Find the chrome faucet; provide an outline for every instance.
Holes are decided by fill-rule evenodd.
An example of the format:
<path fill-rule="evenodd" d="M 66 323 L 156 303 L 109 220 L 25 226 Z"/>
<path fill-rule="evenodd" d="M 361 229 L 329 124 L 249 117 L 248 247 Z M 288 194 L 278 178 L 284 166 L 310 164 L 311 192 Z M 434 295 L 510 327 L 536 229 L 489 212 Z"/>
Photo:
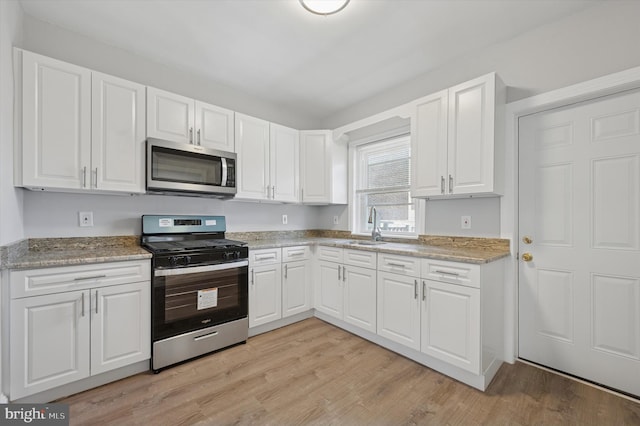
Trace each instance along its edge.
<path fill-rule="evenodd" d="M 382 239 L 381 231 L 378 225 L 377 220 L 377 211 L 375 207 L 376 206 L 372 206 L 370 210 L 370 213 L 368 218 L 368 222 L 369 224 L 373 224 L 372 236 L 372 240 L 375 241 L 381 241 Z"/>

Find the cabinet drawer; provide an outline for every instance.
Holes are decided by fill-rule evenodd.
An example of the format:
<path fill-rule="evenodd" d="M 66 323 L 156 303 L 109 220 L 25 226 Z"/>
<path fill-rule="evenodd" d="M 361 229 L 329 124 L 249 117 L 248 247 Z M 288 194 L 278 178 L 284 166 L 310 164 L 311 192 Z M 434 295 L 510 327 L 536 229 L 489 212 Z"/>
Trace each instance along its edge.
<path fill-rule="evenodd" d="M 380 271 L 396 273 L 410 276 L 419 277 L 420 275 L 420 259 L 411 257 L 386 254 L 384 253 L 379 253 L 378 257 L 377 268 Z"/>
<path fill-rule="evenodd" d="M 431 279 L 431 280 L 479 288 L 480 278 L 480 265 L 436 260 L 430 259 L 422 259 L 422 278 Z"/>
<path fill-rule="evenodd" d="M 10 271 L 10 293 L 12 299 L 24 297 L 48 294 L 106 286 L 145 281 L 149 281 L 151 274 L 150 260 L 130 261 L 46 268 Z"/>
<path fill-rule="evenodd" d="M 282 250 L 282 261 L 285 262 L 291 261 L 306 260 L 310 258 L 310 250 L 309 246 L 296 246 L 292 247 L 284 247 Z"/>
<path fill-rule="evenodd" d="M 343 263 L 347 265 L 357 266 L 372 269 L 376 269 L 377 265 L 377 253 L 368 251 L 359 250 L 345 249 L 344 252 L 344 258 Z"/>
<path fill-rule="evenodd" d="M 251 250 L 249 256 L 251 264 L 255 266 L 277 263 L 281 262 L 281 248 L 271 248 L 269 249 Z"/>
<path fill-rule="evenodd" d="M 318 249 L 318 259 L 331 262 L 335 262 L 342 263 L 344 256 L 344 249 L 335 247 L 319 246 Z"/>

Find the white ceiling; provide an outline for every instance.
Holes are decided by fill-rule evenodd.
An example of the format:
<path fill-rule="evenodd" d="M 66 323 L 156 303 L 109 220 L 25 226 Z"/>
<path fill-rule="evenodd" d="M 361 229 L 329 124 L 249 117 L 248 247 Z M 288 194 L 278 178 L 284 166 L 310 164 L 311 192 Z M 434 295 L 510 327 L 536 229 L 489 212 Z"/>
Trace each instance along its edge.
<path fill-rule="evenodd" d="M 470 52 L 510 38 L 574 13 L 594 4 L 594 0 L 354 0 L 339 14 L 326 17 L 313 15 L 303 9 L 297 0 L 20 0 L 26 14 L 173 67 L 177 67 L 306 115 L 311 119 L 321 120 L 347 107 L 416 77 Z"/>

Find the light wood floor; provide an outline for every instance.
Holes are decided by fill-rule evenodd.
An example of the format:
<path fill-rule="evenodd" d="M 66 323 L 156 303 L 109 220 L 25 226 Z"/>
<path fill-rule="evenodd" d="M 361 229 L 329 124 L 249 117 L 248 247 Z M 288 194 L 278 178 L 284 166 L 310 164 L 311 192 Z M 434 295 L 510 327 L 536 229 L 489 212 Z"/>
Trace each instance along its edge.
<path fill-rule="evenodd" d="M 79 394 L 60 401 L 70 404 L 71 424 L 104 425 L 252 424 L 267 425 L 311 424 L 360 425 L 440 424 L 463 425 L 487 424 L 532 425 L 640 425 L 640 404 L 630 401 L 522 363 L 503 365 L 487 392 L 483 393 L 319 320 L 313 318 L 275 331 L 251 338 L 247 343 L 164 371 L 157 375 L 144 373 Z"/>

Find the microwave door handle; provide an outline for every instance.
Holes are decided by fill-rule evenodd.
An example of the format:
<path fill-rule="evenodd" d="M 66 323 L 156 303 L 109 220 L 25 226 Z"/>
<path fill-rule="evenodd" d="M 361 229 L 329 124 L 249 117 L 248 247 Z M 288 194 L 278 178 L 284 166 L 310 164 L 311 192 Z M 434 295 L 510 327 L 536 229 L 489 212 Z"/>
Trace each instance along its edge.
<path fill-rule="evenodd" d="M 226 187 L 227 185 L 227 176 L 228 178 L 227 171 L 227 163 L 226 158 L 221 157 L 222 172 L 221 181 L 221 185 L 222 187 Z"/>
<path fill-rule="evenodd" d="M 172 269 L 159 269 L 154 271 L 154 275 L 157 277 L 166 276 L 171 276 L 184 275 L 203 272 L 212 272 L 225 270 L 239 268 L 244 267 L 249 265 L 247 259 L 242 261 L 225 263 L 221 264 L 210 265 L 189 267 L 178 268 Z"/>

